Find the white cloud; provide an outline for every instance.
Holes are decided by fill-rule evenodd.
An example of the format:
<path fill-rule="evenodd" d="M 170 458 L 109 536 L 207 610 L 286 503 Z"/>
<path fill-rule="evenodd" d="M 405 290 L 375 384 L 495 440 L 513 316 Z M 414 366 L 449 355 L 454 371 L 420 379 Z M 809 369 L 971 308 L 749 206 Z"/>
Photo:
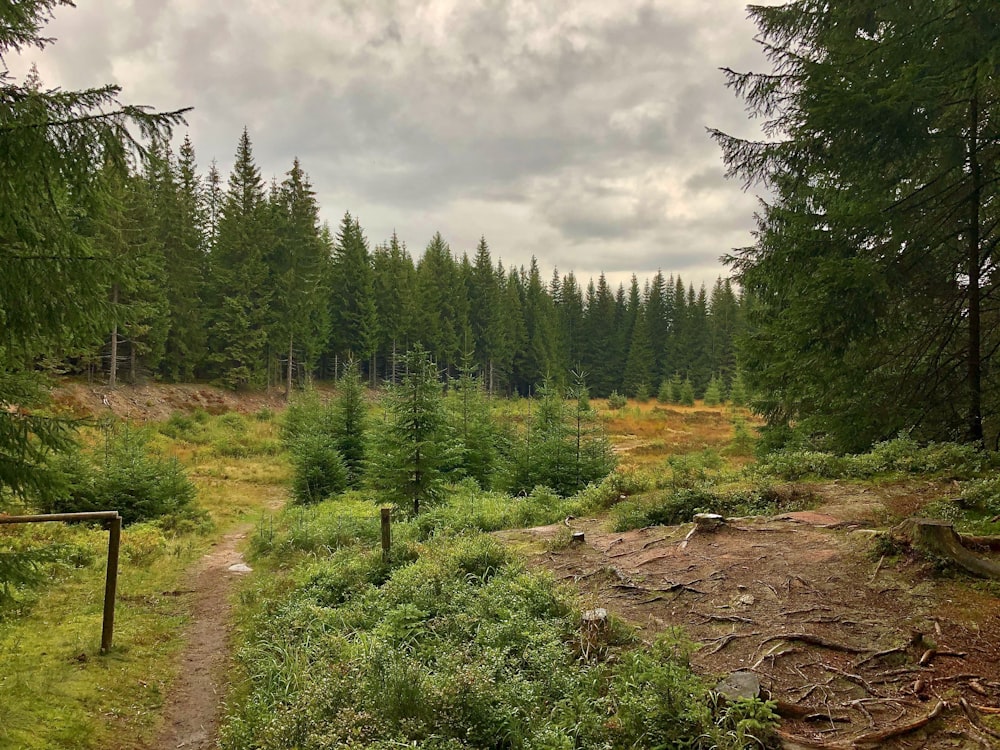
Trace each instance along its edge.
<path fill-rule="evenodd" d="M 603 269 L 613 278 L 650 274 L 658 268 L 709 283 L 723 270 L 717 259 L 734 246 L 748 244 L 754 201 L 723 180 L 720 154 L 704 130 L 710 125 L 743 135 L 756 133 L 717 67 L 764 68 L 741 0 L 642 0 L 551 2 L 544 0 L 250 0 L 93 0 L 60 11 L 48 31 L 60 41 L 40 54 L 30 53 L 47 84 L 76 88 L 113 81 L 125 87 L 124 100 L 167 109 L 191 105 L 190 130 L 202 167 L 215 157 L 225 175 L 244 124 L 249 128 L 258 163 L 266 176 L 284 174 L 296 155 L 310 174 L 327 219 L 334 225 L 346 209 L 358 214 L 373 243 L 395 231 L 417 252 L 438 229 L 457 251 L 472 251 L 481 234 L 506 263 L 523 264 L 534 254 L 547 274 L 554 265 L 584 278 Z"/>

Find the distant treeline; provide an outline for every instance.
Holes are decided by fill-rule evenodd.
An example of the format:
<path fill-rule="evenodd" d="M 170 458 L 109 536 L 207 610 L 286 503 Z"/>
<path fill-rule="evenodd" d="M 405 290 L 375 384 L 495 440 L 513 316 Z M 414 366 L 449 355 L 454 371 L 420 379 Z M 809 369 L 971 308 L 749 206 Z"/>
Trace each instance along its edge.
<path fill-rule="evenodd" d="M 728 385 L 735 368 L 733 339 L 741 320 L 741 301 L 727 280 L 718 280 L 710 292 L 659 272 L 653 278 L 612 288 L 603 275 L 582 286 L 572 272 L 544 279 L 534 258 L 528 267 L 506 268 L 492 257 L 484 237 L 472 254 L 455 255 L 440 234 L 435 234 L 417 262 L 395 235 L 372 249 L 357 218 L 346 214 L 335 231 L 320 223 L 317 201 L 298 159 L 281 182 L 265 183 L 254 161 L 249 135 L 243 131 L 227 187 L 213 162 L 205 176 L 198 174 L 193 146 L 187 138 L 175 156 L 168 144 L 155 144 L 141 173 L 105 169 L 111 199 L 81 219 L 97 245 L 114 259 L 106 293 L 117 323 L 97 351 L 83 346 L 67 358 L 73 366 L 116 382 L 150 375 L 169 381 L 208 379 L 233 387 L 296 384 L 339 376 L 346 361 L 355 360 L 369 380 L 392 379 L 397 358 L 418 343 L 450 374 L 471 359 L 488 389 L 526 395 L 547 379 L 558 384 L 584 377 L 592 395 L 657 393 L 660 383 L 677 375 L 690 380 L 699 396 L 714 375 Z"/>

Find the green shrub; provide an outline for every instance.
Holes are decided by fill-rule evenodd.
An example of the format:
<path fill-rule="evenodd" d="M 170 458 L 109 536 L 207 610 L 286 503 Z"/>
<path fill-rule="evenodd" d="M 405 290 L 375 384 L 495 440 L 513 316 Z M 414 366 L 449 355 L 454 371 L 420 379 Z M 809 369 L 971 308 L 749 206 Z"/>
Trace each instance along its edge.
<path fill-rule="evenodd" d="M 931 443 L 923 447 L 907 436 L 876 444 L 868 453 L 842 455 L 812 450 L 784 450 L 771 453 L 758 465 L 762 473 L 793 480 L 807 477 L 864 479 L 883 474 L 901 473 L 918 474 L 945 474 L 954 478 L 969 478 L 981 473 L 989 464 L 988 456 L 973 444 Z"/>
<path fill-rule="evenodd" d="M 54 466 L 61 476 L 62 492 L 53 500 L 44 504 L 43 510 L 52 513 L 117 510 L 126 524 L 172 516 L 197 519 L 204 515 L 194 504 L 196 489 L 176 460 L 152 454 L 147 451 L 149 435 L 145 432 L 126 427 L 110 435 L 101 461 L 79 449 L 53 458 Z"/>
<path fill-rule="evenodd" d="M 330 437 L 319 433 L 308 433 L 298 437 L 291 445 L 291 459 L 293 468 L 292 495 L 293 501 L 300 504 L 317 503 L 346 490 L 348 486 L 348 471 L 346 463 Z"/>
<path fill-rule="evenodd" d="M 688 406 L 694 406 L 695 402 L 695 393 L 693 385 L 689 378 L 685 378 L 681 386 L 679 400 L 680 404 Z"/>
<path fill-rule="evenodd" d="M 617 390 L 613 390 L 609 396 L 608 395 L 607 404 L 608 408 L 614 410 L 624 409 L 627 405 L 627 400 L 626 396 L 619 394 Z"/>
<path fill-rule="evenodd" d="M 657 401 L 664 404 L 673 402 L 673 388 L 670 380 L 665 378 L 661 383 L 657 393 Z"/>

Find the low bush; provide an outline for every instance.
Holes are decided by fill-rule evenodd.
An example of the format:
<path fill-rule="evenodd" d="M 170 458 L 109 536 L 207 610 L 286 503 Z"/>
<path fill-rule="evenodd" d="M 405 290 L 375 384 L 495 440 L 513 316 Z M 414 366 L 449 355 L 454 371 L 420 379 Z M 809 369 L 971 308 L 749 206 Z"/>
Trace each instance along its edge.
<path fill-rule="evenodd" d="M 811 504 L 812 498 L 807 494 L 781 490 L 769 485 L 731 485 L 715 486 L 705 484 L 693 487 L 686 487 L 640 496 L 621 503 L 612 510 L 613 529 L 617 532 L 657 525 L 675 525 L 690 522 L 696 513 L 717 513 L 724 516 L 772 515 L 778 513 L 804 509 Z"/>
<path fill-rule="evenodd" d="M 176 460 L 151 453 L 147 450 L 149 433 L 126 426 L 108 434 L 105 450 L 89 451 L 79 449 L 53 457 L 53 467 L 61 479 L 61 491 L 42 504 L 41 510 L 53 513 L 117 510 L 126 525 L 171 516 L 201 521 L 206 517 L 195 505 L 196 489 Z"/>
<path fill-rule="evenodd" d="M 634 649 L 618 627 L 598 655 L 581 650 L 579 613 L 549 579 L 526 571 L 509 550 L 488 536 L 471 535 L 423 545 L 418 559 L 385 564 L 376 553 L 342 550 L 330 560 L 311 564 L 295 574 L 295 589 L 265 605 L 247 625 L 247 643 L 237 654 L 243 679 L 236 684 L 220 741 L 225 750 L 250 747 L 266 750 L 343 748 L 352 745 L 372 747 L 626 748 L 630 747 L 749 748 L 767 747 L 775 720 L 769 705 L 754 701 L 721 711 L 709 697 L 708 686 L 689 669 L 689 647 L 670 634 L 649 649 Z"/>
<path fill-rule="evenodd" d="M 293 501 L 300 504 L 316 503 L 346 490 L 348 485 L 348 471 L 346 463 L 330 437 L 320 433 L 308 433 L 299 437 L 290 445 L 291 459 L 293 468 L 292 495 Z"/>

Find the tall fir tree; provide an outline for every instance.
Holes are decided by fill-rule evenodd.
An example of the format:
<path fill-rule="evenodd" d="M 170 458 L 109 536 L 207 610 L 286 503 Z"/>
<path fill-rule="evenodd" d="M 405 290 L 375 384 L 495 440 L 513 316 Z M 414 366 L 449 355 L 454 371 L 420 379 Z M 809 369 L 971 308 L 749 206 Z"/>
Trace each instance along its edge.
<path fill-rule="evenodd" d="M 265 384 L 267 376 L 267 347 L 269 314 L 272 292 L 268 285 L 269 270 L 265 261 L 267 251 L 267 208 L 264 182 L 254 160 L 248 131 L 244 129 L 238 144 L 235 161 L 223 202 L 216 239 L 210 258 L 212 294 L 212 310 L 210 335 L 212 374 L 230 388 Z"/>
<path fill-rule="evenodd" d="M 335 240 L 333 261 L 331 267 L 331 293 L 330 298 L 331 336 L 330 349 L 341 364 L 353 358 L 367 367 L 377 347 L 378 325 L 372 265 L 367 240 L 357 219 L 346 212 L 341 221 Z"/>
<path fill-rule="evenodd" d="M 273 349 L 284 358 L 285 399 L 290 396 L 297 370 L 307 379 L 312 375 L 329 337 L 329 316 L 327 286 L 330 259 L 320 234 L 317 202 L 308 179 L 296 158 L 277 192 L 273 216 L 274 241 L 269 265 L 274 281 L 272 312 L 274 319 L 272 327 Z"/>

